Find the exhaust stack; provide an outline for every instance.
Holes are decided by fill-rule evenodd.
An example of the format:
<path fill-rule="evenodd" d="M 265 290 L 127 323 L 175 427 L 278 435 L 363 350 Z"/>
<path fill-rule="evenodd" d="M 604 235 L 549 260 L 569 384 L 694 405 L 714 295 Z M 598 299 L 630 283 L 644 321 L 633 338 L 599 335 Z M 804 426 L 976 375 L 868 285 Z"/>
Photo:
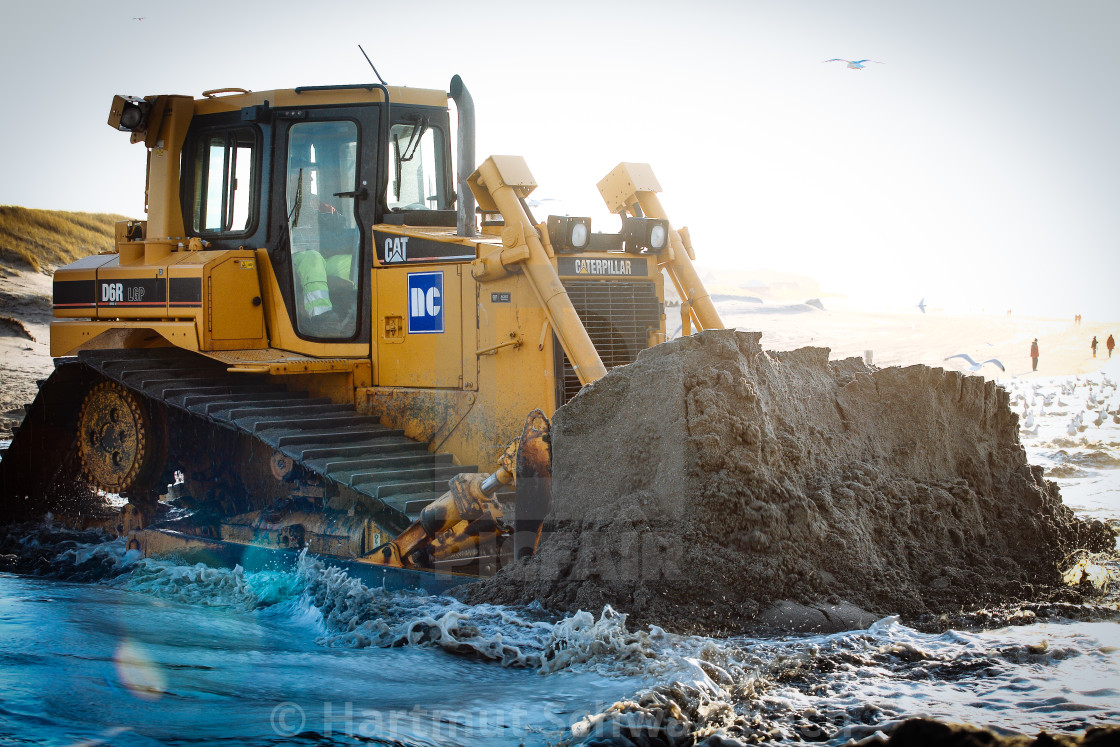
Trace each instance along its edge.
<path fill-rule="evenodd" d="M 460 76 L 456 75 L 451 80 L 449 97 L 455 102 L 458 117 L 457 138 L 457 168 L 456 183 L 457 215 L 457 236 L 472 238 L 477 236 L 475 224 L 476 203 L 467 181 L 475 169 L 475 124 L 473 99 L 464 84 Z"/>

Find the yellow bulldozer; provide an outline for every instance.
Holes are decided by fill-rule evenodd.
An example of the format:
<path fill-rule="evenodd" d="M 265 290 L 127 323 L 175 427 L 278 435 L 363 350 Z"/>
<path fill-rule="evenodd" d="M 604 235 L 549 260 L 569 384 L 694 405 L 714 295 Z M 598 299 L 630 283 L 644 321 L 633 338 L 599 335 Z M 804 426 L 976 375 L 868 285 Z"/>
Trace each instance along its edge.
<path fill-rule="evenodd" d="M 57 362 L 0 463 L 0 520 L 26 520 L 47 513 L 112 528 L 143 554 L 188 556 L 246 565 L 249 553 L 291 555 L 301 549 L 382 574 L 400 571 L 406 583 L 434 587 L 449 579 L 485 576 L 536 549 L 550 501 L 549 416 L 581 389 L 665 338 L 665 276 L 677 291 L 684 333 L 723 325 L 695 270 L 687 229 L 673 229 L 659 201 L 657 179 L 646 164 L 620 163 L 597 186 L 621 225 L 615 233 L 592 232 L 590 218 L 554 215 L 539 223 L 526 200 L 537 185 L 522 157 L 492 155 L 475 168 L 473 101 L 458 75 L 447 92 L 376 84 L 317 86 L 259 92 L 226 87 L 191 96 L 114 97 L 108 123 L 147 148 L 146 219 L 116 226 L 116 251 L 87 257 L 55 272 L 50 349 Z M 457 169 L 453 170 L 449 100 L 457 107 Z M 107 520 L 98 513 L 109 494 L 128 501 Z"/>

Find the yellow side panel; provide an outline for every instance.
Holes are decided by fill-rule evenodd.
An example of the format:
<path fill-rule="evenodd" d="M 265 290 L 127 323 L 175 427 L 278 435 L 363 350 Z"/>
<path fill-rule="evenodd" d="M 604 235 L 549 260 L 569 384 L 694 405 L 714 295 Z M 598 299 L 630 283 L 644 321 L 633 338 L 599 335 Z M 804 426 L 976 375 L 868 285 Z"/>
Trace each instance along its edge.
<path fill-rule="evenodd" d="M 517 273 L 495 281 L 474 285 L 474 302 L 477 318 L 473 356 L 478 373 L 477 400 L 469 415 L 441 447 L 456 454 L 463 464 L 479 464 L 481 469 L 491 470 L 505 444 L 519 436 L 530 411 L 540 407 L 550 418 L 555 408 L 555 390 L 553 332 L 525 274 Z"/>
<path fill-rule="evenodd" d="M 554 408 L 556 384 L 553 369 L 553 332 L 526 275 L 521 272 L 499 280 L 476 285 L 476 345 L 481 395 L 494 400 L 489 406 L 491 413 L 500 408 L 516 427 L 523 424 L 525 416 L 530 410 L 540 408 L 550 417 Z"/>
<path fill-rule="evenodd" d="M 53 312 L 55 317 L 64 318 L 93 318 L 97 312 L 97 300 L 100 289 L 96 283 L 97 269 L 115 259 L 115 255 L 106 255 L 102 254 L 86 257 L 57 270 L 53 278 Z"/>
<path fill-rule="evenodd" d="M 436 370 L 443 372 L 451 365 L 455 344 L 447 344 L 448 352 L 434 366 L 430 356 L 409 356 L 404 352 L 421 338 L 433 338 L 439 335 L 409 335 L 403 319 L 405 286 L 404 267 L 384 266 L 374 270 L 376 347 L 378 364 L 374 387 L 357 390 L 354 403 L 359 412 L 378 415 L 384 424 L 405 430 L 406 435 L 430 442 L 434 451 L 452 453 L 460 465 L 476 465 L 490 471 L 506 443 L 520 435 L 528 412 L 539 407 L 550 416 L 555 408 L 555 390 L 553 332 L 526 276 L 519 272 L 491 282 L 478 283 L 470 276 L 470 265 L 463 265 L 461 319 L 445 318 L 448 331 L 454 324 L 462 330 L 463 387 L 433 389 L 434 384 L 402 384 L 412 371 L 415 380 L 437 380 Z M 411 271 L 433 269 L 432 265 L 417 265 Z M 450 268 L 444 277 L 453 277 Z M 452 377 L 443 373 L 444 382 Z"/>
<path fill-rule="evenodd" d="M 264 347 L 264 316 L 255 258 L 227 259 L 216 265 L 210 272 L 208 288 L 210 337 L 215 340 L 242 340 L 253 343 L 248 347 Z"/>
<path fill-rule="evenodd" d="M 463 383 L 463 271 L 470 266 L 453 263 L 380 268 L 374 271 L 373 331 L 377 341 L 377 379 L 380 386 L 459 388 Z"/>

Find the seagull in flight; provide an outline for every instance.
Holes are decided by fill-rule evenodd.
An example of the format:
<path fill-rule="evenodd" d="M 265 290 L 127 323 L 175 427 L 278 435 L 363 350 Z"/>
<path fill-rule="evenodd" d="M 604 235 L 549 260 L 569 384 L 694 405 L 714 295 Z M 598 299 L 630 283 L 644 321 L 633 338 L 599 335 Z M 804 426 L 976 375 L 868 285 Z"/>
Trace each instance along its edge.
<path fill-rule="evenodd" d="M 143 22 L 141 21 L 145 20 L 145 17 L 134 17 L 131 19 L 139 22 Z"/>
<path fill-rule="evenodd" d="M 926 313 L 926 306 L 924 302 L 924 298 L 922 298 L 920 302 L 917 306 L 921 311 L 923 314 Z"/>
<path fill-rule="evenodd" d="M 838 61 L 845 62 L 848 69 L 860 70 L 866 68 L 864 63 L 873 62 L 877 64 L 885 64 L 885 63 L 878 61 L 866 59 L 858 60 L 848 60 L 840 58 L 833 58 L 822 62 L 831 62 Z"/>
<path fill-rule="evenodd" d="M 972 359 L 968 354 L 957 354 L 948 357 L 943 360 L 948 361 L 955 358 L 960 358 L 967 362 L 969 370 L 974 372 L 979 371 L 982 366 L 990 363 L 996 366 L 1002 371 L 1006 371 L 1005 366 L 997 359 L 993 358 L 978 363 Z"/>

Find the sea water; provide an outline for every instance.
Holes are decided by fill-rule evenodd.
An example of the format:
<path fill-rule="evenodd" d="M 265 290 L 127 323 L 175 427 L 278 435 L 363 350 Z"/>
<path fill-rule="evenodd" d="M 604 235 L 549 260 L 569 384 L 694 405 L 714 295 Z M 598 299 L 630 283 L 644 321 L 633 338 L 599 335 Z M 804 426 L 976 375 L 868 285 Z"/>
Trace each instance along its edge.
<path fill-rule="evenodd" d="M 453 599 L 371 589 L 310 557 L 286 572 L 209 568 L 141 558 L 116 542 L 76 542 L 61 531 L 31 540 L 53 558 L 51 578 L 0 574 L 0 744 L 64 745 L 235 744 L 573 744 L 624 733 L 642 733 L 665 742 L 727 734 L 762 741 L 843 744 L 917 715 L 987 726 L 1004 733 L 1079 732 L 1095 724 L 1120 722 L 1120 617 L 1116 613 L 1116 564 L 1096 559 L 1113 582 L 1089 614 L 1036 616 L 1024 607 L 1010 627 L 919 632 L 889 617 L 864 630 L 826 636 L 711 639 L 628 627 L 623 610 L 591 610 L 561 618 L 541 610 L 465 605 Z M 1006 381 L 1030 459 L 1061 485 L 1064 501 L 1086 517 L 1120 522 L 1120 426 L 1109 412 L 1120 412 L 1119 373 L 1111 367 L 1091 377 Z"/>

